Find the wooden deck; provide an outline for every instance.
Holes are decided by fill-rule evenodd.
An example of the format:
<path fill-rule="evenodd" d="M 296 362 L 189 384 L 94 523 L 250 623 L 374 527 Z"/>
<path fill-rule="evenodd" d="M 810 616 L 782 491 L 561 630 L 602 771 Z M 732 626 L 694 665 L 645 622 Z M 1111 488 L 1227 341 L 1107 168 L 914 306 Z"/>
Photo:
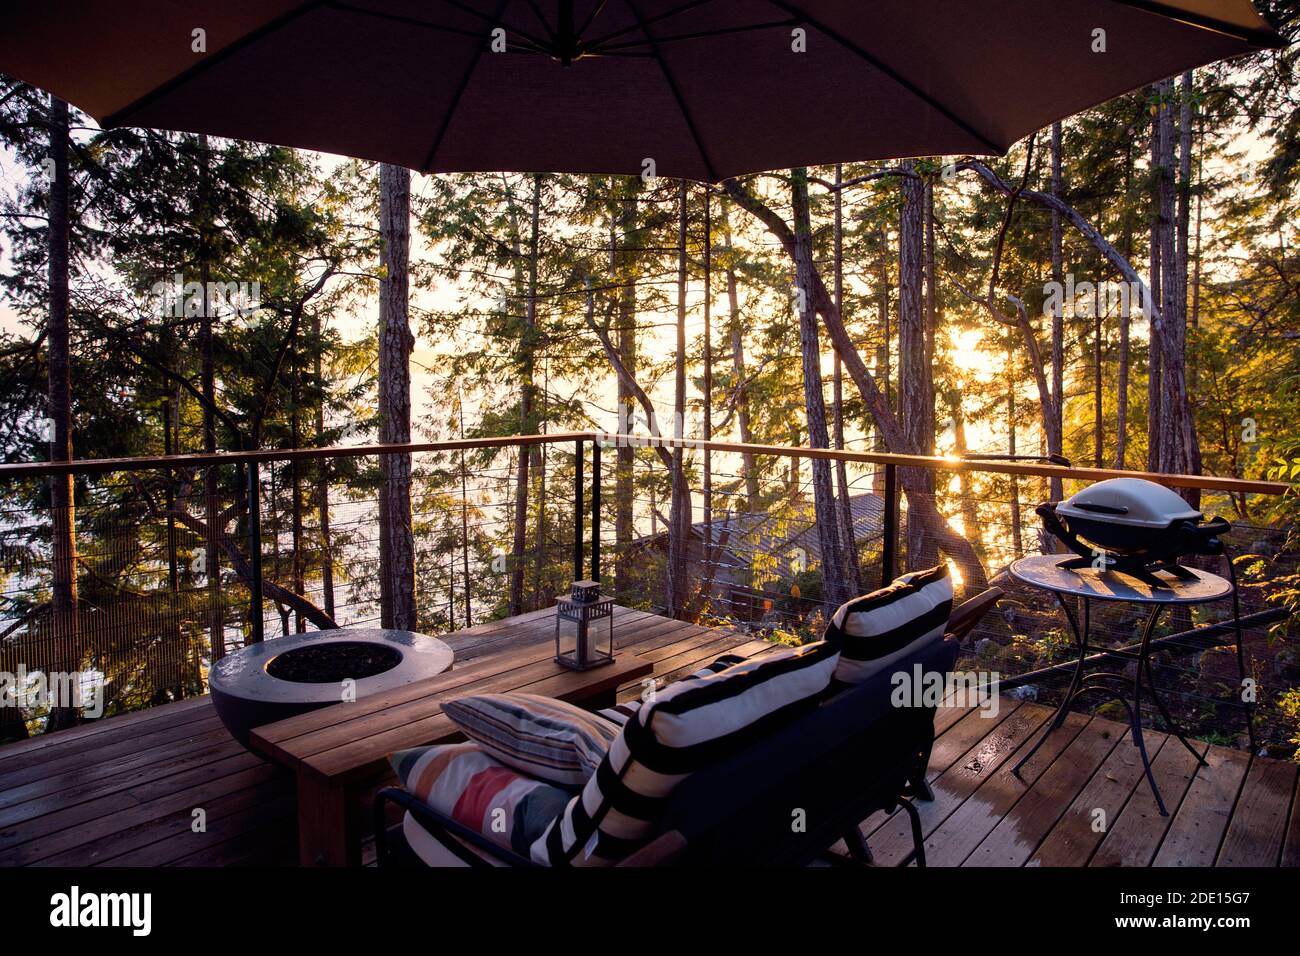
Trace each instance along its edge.
<path fill-rule="evenodd" d="M 1022 781 L 1010 775 L 1011 757 L 1042 726 L 1050 711 L 1039 705 L 1003 699 L 996 717 L 956 708 L 942 709 L 929 773 L 936 800 L 919 803 L 931 866 L 1167 866 L 1300 865 L 1300 807 L 1296 765 L 1209 746 L 1208 767 L 1199 767 L 1178 743 L 1153 732 L 1146 737 L 1171 817 L 1159 817 L 1123 725 L 1075 713 L 1025 768 Z M 297 861 L 293 779 L 233 742 L 204 697 L 119 717 L 0 748 L 0 865 L 293 865 Z M 616 644 L 653 662 L 658 680 L 674 680 L 723 653 L 764 654 L 774 647 L 749 637 L 619 608 L 615 618 Z M 553 637 L 549 610 L 456 632 L 446 637 L 462 663 Z M 897 863 L 911 845 L 905 816 L 871 818 L 862 825 L 879 864 Z M 624 689 L 624 698 L 640 693 L 635 685 Z"/>

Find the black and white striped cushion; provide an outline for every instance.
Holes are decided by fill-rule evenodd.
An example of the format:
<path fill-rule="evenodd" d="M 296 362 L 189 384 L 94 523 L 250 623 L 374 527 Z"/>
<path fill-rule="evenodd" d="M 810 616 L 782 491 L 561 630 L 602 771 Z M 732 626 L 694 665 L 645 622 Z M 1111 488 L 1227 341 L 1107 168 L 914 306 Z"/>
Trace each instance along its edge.
<path fill-rule="evenodd" d="M 634 699 L 608 708 L 600 709 L 595 713 L 621 727 L 634 715 L 638 712 L 644 701 L 640 699 Z M 704 678 L 738 664 L 743 663 L 748 659 L 740 655 L 728 654 L 722 656 L 703 668 L 687 676 L 684 680 Z"/>
<path fill-rule="evenodd" d="M 835 675 L 837 683 L 858 684 L 932 641 L 941 639 L 947 625 L 953 601 L 953 587 L 947 566 L 942 564 L 934 568 L 902 575 L 887 587 L 845 603 L 835 612 L 825 631 L 824 640 L 841 648 L 841 656 Z"/>
<path fill-rule="evenodd" d="M 832 678 L 839 650 L 823 641 L 728 667 L 707 676 L 686 678 L 657 693 L 627 721 L 593 776 L 531 849 L 534 861 L 554 866 L 604 866 L 619 862 L 652 837 L 666 801 L 674 788 L 691 774 L 737 752 L 805 710 L 812 709 Z"/>

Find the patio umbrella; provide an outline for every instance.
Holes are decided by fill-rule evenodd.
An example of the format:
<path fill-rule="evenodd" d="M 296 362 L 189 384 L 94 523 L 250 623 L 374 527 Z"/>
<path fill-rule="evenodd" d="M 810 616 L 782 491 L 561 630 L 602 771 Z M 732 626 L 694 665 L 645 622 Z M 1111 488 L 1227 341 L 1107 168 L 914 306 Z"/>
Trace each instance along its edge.
<path fill-rule="evenodd" d="M 1180 71 L 1282 42 L 1245 0 L 630 0 L 134 0 L 11 0 L 0 13 L 0 69 L 81 107 L 106 127 L 134 126 L 206 133 L 346 154 L 431 172 L 492 170 L 642 173 L 715 181 L 756 170 L 920 155 L 995 154 L 1054 120 Z"/>

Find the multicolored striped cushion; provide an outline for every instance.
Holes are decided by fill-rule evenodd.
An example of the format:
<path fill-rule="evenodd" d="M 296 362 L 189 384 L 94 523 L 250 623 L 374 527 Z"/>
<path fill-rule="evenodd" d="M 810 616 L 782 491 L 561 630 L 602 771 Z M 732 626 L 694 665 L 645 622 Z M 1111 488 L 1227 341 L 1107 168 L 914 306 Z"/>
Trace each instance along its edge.
<path fill-rule="evenodd" d="M 840 647 L 841 655 L 835 674 L 835 681 L 846 684 L 858 684 L 932 641 L 941 639 L 949 620 L 953 598 L 953 586 L 946 564 L 902 575 L 886 587 L 848 602 L 839 607 L 826 627 L 824 639 Z"/>
<path fill-rule="evenodd" d="M 563 809 L 573 793 L 525 776 L 499 763 L 472 742 L 407 749 L 390 755 L 390 762 L 403 787 L 410 793 L 440 813 L 523 856 L 527 856 L 531 845 Z"/>
<path fill-rule="evenodd" d="M 444 702 L 443 713 L 485 751 L 504 764 L 541 780 L 573 787 L 582 786 L 595 770 L 619 731 L 620 726 L 596 714 L 560 700 L 526 693 L 505 693 L 468 696 Z"/>
<path fill-rule="evenodd" d="M 665 803 L 677 785 L 693 773 L 751 745 L 755 741 L 814 705 L 829 684 L 839 656 L 836 647 L 820 642 L 735 665 L 703 677 L 684 679 L 657 693 L 629 718 L 596 772 L 531 849 L 532 860 L 552 866 L 605 866 L 615 864 L 644 845 L 654 834 Z"/>

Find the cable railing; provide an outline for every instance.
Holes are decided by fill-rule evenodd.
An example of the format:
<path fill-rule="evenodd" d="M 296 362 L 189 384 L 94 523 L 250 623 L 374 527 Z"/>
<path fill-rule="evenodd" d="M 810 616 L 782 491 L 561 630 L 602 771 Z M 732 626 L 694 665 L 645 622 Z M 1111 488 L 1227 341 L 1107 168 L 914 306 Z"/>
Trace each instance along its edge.
<path fill-rule="evenodd" d="M 965 591 L 993 582 L 1009 593 L 965 642 L 962 666 L 1001 673 L 1006 689 L 1045 700 L 1062 689 L 1070 645 L 1063 622 L 1036 596 L 1008 580 L 1009 562 L 1046 546 L 1033 509 L 1058 478 L 1067 492 L 1105 477 L 1136 477 L 1240 500 L 1285 494 L 1291 487 L 1281 482 L 1070 467 L 1050 462 L 968 459 L 573 431 L 497 438 L 0 465 L 0 673 L 74 673 L 101 686 L 106 713 L 138 708 L 205 692 L 208 666 L 243 645 L 321 626 L 378 626 L 384 622 L 380 552 L 381 456 L 404 455 L 412 459 L 410 494 L 418 629 L 438 633 L 551 605 L 572 580 L 592 578 L 620 603 L 733 627 L 790 643 L 814 638 L 835 608 L 825 595 L 812 460 L 843 463 L 856 585 L 867 591 L 912 568 L 949 557 L 925 537 L 935 529 L 909 505 L 909 476 L 930 475 L 929 497 L 940 519 L 971 547 L 979 581 L 956 574 Z M 1201 734 L 1229 733 L 1218 703 L 1220 647 L 1236 637 L 1213 630 L 1223 610 L 1202 609 L 1173 616 L 1160 635 L 1159 678 Z M 1241 519 L 1235 522 L 1231 553 L 1265 552 L 1240 574 L 1253 672 L 1265 688 L 1279 688 L 1289 673 L 1260 636 L 1285 613 L 1269 597 L 1272 579 L 1294 568 L 1284 549 L 1285 530 Z M 76 483 L 76 601 L 70 609 L 58 607 L 47 477 L 72 474 Z M 657 448 L 671 453 L 682 447 L 691 511 L 684 553 L 688 590 L 669 600 L 667 558 L 673 482 Z M 1097 616 L 1095 645 L 1102 649 L 1131 643 L 1137 622 L 1117 607 Z M 20 711 L 29 730 L 53 713 L 36 705 Z M 14 733 L 15 708 L 0 707 L 0 740 Z M 521 512 L 518 479 L 521 455 L 530 463 Z"/>

